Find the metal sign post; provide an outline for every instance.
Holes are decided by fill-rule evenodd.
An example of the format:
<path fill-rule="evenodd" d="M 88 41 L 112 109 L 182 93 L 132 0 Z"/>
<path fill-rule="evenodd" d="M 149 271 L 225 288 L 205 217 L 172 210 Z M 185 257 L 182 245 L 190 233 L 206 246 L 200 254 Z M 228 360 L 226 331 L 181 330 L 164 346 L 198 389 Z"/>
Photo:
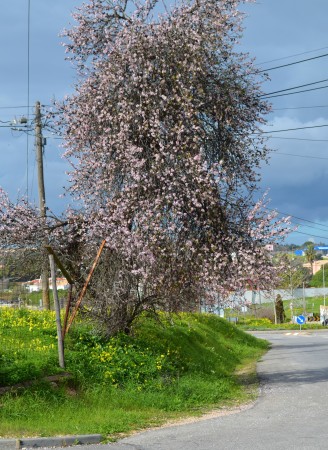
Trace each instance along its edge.
<path fill-rule="evenodd" d="M 305 317 L 302 315 L 297 316 L 297 320 L 296 318 L 298 324 L 300 325 L 300 331 L 302 330 L 302 326 L 306 321 Z"/>

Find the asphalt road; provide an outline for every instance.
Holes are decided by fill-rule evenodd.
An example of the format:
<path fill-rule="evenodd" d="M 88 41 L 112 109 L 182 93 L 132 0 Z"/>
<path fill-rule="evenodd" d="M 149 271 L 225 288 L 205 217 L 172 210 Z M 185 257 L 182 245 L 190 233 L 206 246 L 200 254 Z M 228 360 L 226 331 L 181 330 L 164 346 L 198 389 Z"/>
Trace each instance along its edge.
<path fill-rule="evenodd" d="M 255 334 L 272 342 L 272 348 L 257 365 L 261 383 L 261 394 L 253 406 L 238 413 L 213 418 L 183 425 L 167 427 L 143 432 L 124 439 L 114 444 L 81 446 L 75 447 L 76 450 L 219 450 L 252 450 L 307 449 L 312 450 L 328 448 L 328 330 L 310 332 L 259 332 Z"/>

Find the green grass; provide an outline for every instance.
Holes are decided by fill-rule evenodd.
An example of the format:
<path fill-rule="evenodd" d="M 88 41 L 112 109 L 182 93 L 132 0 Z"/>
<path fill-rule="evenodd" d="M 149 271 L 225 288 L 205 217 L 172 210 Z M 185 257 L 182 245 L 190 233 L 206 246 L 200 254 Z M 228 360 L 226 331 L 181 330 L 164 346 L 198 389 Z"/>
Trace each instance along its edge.
<path fill-rule="evenodd" d="M 277 324 L 277 325 L 272 323 L 268 324 L 260 319 L 258 320 L 254 320 L 254 322 L 250 321 L 249 323 L 243 323 L 241 322 L 238 326 L 238 328 L 244 331 L 260 331 L 281 330 L 300 330 L 300 325 L 296 323 L 296 324 L 289 323 Z M 310 322 L 312 323 L 307 323 L 301 326 L 301 330 L 320 330 L 325 329 L 320 322 Z"/>
<path fill-rule="evenodd" d="M 277 325 L 274 324 L 273 302 L 253 305 L 251 309 L 246 314 L 234 309 L 226 310 L 226 317 L 238 317 L 238 323 L 237 328 L 245 330 L 268 330 L 299 329 L 299 324 L 291 324 L 291 315 L 297 316 L 306 313 L 311 313 L 318 319 L 320 318 L 320 306 L 326 304 L 328 307 L 328 294 L 325 301 L 323 297 L 307 297 L 303 303 L 303 299 L 292 299 L 293 309 L 290 308 L 291 300 L 285 300 L 283 301 L 286 318 L 285 323 Z M 307 323 L 301 327 L 303 329 L 323 329 L 323 327 L 320 320 L 315 320 Z"/>
<path fill-rule="evenodd" d="M 321 297 L 311 297 L 305 298 L 304 304 L 302 299 L 293 300 L 292 302 L 294 306 L 293 309 L 293 314 L 296 315 L 302 314 L 304 311 L 304 307 L 305 305 L 305 311 L 309 313 L 313 313 L 318 314 L 320 313 L 320 305 L 324 305 L 324 299 L 321 295 Z M 291 314 L 290 306 L 291 300 L 286 301 L 286 299 L 283 303 L 287 318 L 290 319 L 290 312 Z M 326 300 L 326 305 L 328 305 L 328 294 Z"/>
<path fill-rule="evenodd" d="M 88 326 L 81 324 L 73 327 L 66 340 L 66 370 L 72 375 L 68 378 L 59 378 L 54 382 L 44 382 L 44 376 L 60 372 L 56 359 L 56 336 L 54 315 L 50 312 L 2 309 L 0 313 L 0 385 L 13 385 L 22 381 L 35 380 L 32 385 L 16 388 L 11 392 L 3 393 L 0 399 L 0 436 L 21 436 L 101 433 L 107 438 L 113 439 L 120 434 L 162 423 L 169 419 L 199 414 L 211 408 L 219 408 L 247 401 L 254 397 L 254 373 L 255 361 L 267 350 L 267 343 L 243 332 L 236 327 L 213 315 L 185 314 L 173 317 L 162 315 L 160 323 L 145 317 L 140 319 L 130 336 L 121 335 L 105 341 Z"/>
<path fill-rule="evenodd" d="M 186 377 L 177 382 L 176 386 L 164 391 L 137 391 L 131 387 L 121 390 L 110 388 L 95 388 L 78 393 L 75 397 L 69 397 L 64 389 L 53 388 L 47 384 L 26 390 L 22 393 L 15 396 L 6 394 L 2 399 L 0 436 L 49 435 L 100 433 L 107 437 L 113 437 L 119 433 L 125 433 L 148 426 L 160 424 L 169 419 L 183 417 L 187 415 L 198 415 L 209 407 L 217 407 L 231 404 L 237 395 L 239 401 L 249 399 L 233 382 L 226 379 L 215 382 L 213 377 L 205 381 L 201 376 L 197 377 Z"/>

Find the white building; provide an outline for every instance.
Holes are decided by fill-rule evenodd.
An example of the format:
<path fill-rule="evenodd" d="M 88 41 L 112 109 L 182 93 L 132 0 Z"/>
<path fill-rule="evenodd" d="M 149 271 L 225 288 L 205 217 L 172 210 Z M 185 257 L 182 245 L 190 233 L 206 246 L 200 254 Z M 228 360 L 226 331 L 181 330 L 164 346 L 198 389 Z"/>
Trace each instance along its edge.
<path fill-rule="evenodd" d="M 29 281 L 25 283 L 24 284 L 29 293 L 34 292 L 38 292 L 42 290 L 42 285 L 41 278 Z M 57 290 L 64 290 L 68 289 L 69 285 L 68 281 L 63 277 L 56 279 Z M 49 278 L 49 288 L 52 289 L 52 280 L 53 279 Z"/>

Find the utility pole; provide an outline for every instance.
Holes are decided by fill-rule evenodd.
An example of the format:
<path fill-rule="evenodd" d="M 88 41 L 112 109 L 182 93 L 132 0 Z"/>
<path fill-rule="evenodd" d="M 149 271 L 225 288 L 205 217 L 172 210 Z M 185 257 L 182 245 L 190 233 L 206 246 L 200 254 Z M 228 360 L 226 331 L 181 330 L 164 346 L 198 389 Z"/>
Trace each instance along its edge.
<path fill-rule="evenodd" d="M 326 300 L 325 285 L 325 264 L 322 265 L 323 273 L 323 281 L 324 297 L 324 306 L 326 306 Z"/>
<path fill-rule="evenodd" d="M 36 157 L 37 166 L 38 174 L 38 191 L 39 201 L 40 217 L 45 220 L 46 214 L 46 210 L 45 191 L 44 182 L 43 159 L 43 140 L 42 131 L 41 110 L 41 106 L 39 101 L 37 101 L 35 107 L 35 135 Z M 49 277 L 48 279 L 49 267 L 48 259 L 46 256 L 47 252 L 43 249 L 42 260 L 42 269 L 41 273 L 42 293 L 42 304 L 45 309 L 50 309 L 49 286 Z M 42 245 L 47 245 L 48 243 L 46 240 Z"/>
<path fill-rule="evenodd" d="M 59 364 L 61 368 L 65 368 L 64 353 L 64 344 L 61 323 L 60 308 L 57 289 L 56 282 L 56 267 L 54 258 L 54 254 L 49 254 L 49 259 L 51 272 L 52 282 L 54 305 L 56 316 L 57 335 L 58 349 Z"/>

